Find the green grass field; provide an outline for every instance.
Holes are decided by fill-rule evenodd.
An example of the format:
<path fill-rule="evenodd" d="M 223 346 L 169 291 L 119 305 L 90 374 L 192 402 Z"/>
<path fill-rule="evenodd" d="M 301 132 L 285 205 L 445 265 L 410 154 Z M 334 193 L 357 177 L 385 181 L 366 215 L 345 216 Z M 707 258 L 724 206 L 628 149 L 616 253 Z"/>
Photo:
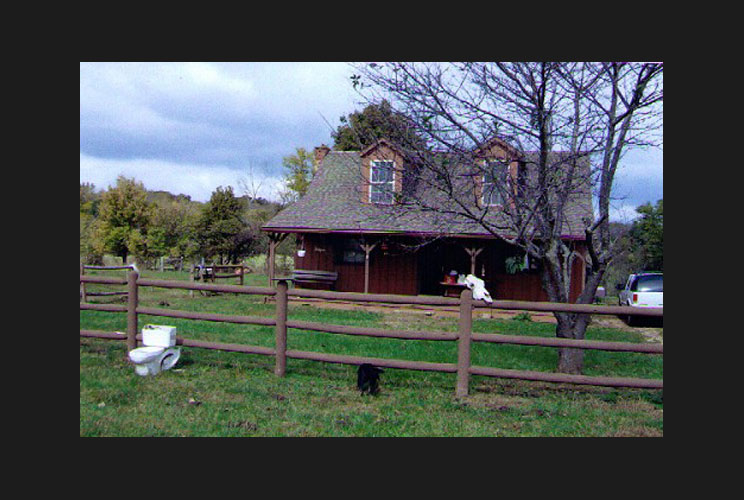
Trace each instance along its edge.
<path fill-rule="evenodd" d="M 663 392 L 528 382 L 472 376 L 469 396 L 459 400 L 454 397 L 455 375 L 385 368 L 378 396 L 361 396 L 356 390 L 356 366 L 287 359 L 287 375 L 281 379 L 273 374 L 274 357 L 184 347 L 177 366 L 154 377 L 138 377 L 127 360 L 125 342 L 80 338 L 80 436 L 443 436 L 663 436 Z M 288 330 L 289 349 L 375 357 L 440 362 L 456 362 L 455 342 L 409 341 Z M 343 310 L 290 302 L 288 317 L 301 320 L 370 327 L 419 330 L 457 331 L 457 319 L 424 314 L 402 308 L 378 313 L 357 307 Z M 205 296 L 196 291 L 191 299 L 188 291 L 140 287 L 139 298 L 144 307 L 273 317 L 274 304 L 265 304 L 262 297 L 228 294 Z M 274 347 L 274 327 L 220 323 L 140 315 L 139 328 L 148 323 L 175 325 L 180 336 L 194 339 Z M 558 357 L 554 348 L 500 345 L 475 342 L 472 348 L 472 365 L 553 372 Z M 585 375 L 663 378 L 663 356 L 587 351 Z M 472 326 L 475 332 L 554 336 L 554 325 L 534 322 L 475 318 Z M 126 314 L 80 310 L 80 329 L 126 331 Z M 635 332 L 589 327 L 588 339 L 636 342 L 644 340 Z M 187 273 L 143 271 L 143 277 L 188 280 Z M 244 284 L 266 286 L 265 275 L 247 275 Z M 90 298 L 90 302 L 122 302 L 122 298 Z M 88 291 L 113 288 L 88 284 Z M 104 272 L 122 276 L 123 272 Z"/>

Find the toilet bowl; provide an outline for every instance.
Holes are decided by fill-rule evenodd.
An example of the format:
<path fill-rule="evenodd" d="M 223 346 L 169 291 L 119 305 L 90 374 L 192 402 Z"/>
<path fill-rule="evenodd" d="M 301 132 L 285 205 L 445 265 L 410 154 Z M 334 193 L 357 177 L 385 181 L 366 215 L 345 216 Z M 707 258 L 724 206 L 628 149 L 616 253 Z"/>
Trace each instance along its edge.
<path fill-rule="evenodd" d="M 143 347 L 135 348 L 129 352 L 129 358 L 134 364 L 135 372 L 140 376 L 155 375 L 162 371 L 168 370 L 174 366 L 180 357 L 180 348 L 173 348 L 176 344 L 176 328 L 171 326 L 157 325 L 145 325 L 142 331 L 142 341 Z"/>

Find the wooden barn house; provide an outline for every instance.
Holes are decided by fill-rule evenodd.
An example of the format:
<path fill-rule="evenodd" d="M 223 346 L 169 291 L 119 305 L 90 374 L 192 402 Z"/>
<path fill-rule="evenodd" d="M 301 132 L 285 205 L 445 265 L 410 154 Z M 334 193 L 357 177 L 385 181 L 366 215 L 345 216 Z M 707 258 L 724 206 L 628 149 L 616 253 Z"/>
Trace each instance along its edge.
<path fill-rule="evenodd" d="M 446 284 L 451 271 L 461 274 L 471 273 L 484 280 L 486 288 L 494 299 L 543 301 L 548 299 L 542 288 L 539 269 L 533 261 L 517 271 L 508 264 L 525 261 L 523 251 L 490 234 L 478 223 L 462 217 L 429 210 L 405 208 L 401 202 L 407 193 L 428 196 L 420 175 L 411 174 L 416 167 L 394 143 L 382 140 L 362 151 L 333 151 L 324 145 L 315 149 L 316 174 L 305 196 L 279 213 L 262 227 L 270 236 L 270 280 L 274 277 L 273 264 L 275 246 L 291 234 L 297 239 L 296 271 L 325 271 L 330 280 L 326 284 L 295 282 L 296 286 L 312 288 L 331 288 L 338 291 L 414 295 L 440 295 L 458 292 L 457 288 Z M 570 198 L 560 237 L 581 257 L 572 260 L 570 298 L 574 302 L 584 287 L 586 246 L 584 230 L 592 215 L 591 191 L 587 182 L 583 183 Z M 531 153 L 521 154 L 499 139 L 494 139 L 481 148 L 483 161 L 499 161 L 506 175 L 515 179 L 527 170 L 525 158 Z M 489 205 L 489 216 L 498 219 L 500 198 L 491 190 L 493 199 L 485 199 L 487 183 L 496 180 L 480 176 L 473 185 L 477 191 L 470 198 L 477 199 L 476 205 Z M 587 159 L 578 165 L 589 173 L 589 164 Z"/>

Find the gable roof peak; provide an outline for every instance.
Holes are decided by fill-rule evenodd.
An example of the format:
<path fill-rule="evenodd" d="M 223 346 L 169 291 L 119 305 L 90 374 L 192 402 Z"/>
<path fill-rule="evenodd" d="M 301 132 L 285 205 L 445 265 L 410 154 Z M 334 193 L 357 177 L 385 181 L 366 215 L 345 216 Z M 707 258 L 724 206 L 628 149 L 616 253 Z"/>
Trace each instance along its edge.
<path fill-rule="evenodd" d="M 476 154 L 481 153 L 485 154 L 494 146 L 498 146 L 507 151 L 510 155 L 517 158 L 522 156 L 522 152 L 507 142 L 499 136 L 494 136 L 475 148 L 474 150 Z"/>
<path fill-rule="evenodd" d="M 404 152 L 400 146 L 390 140 L 386 138 L 380 138 L 360 152 L 360 157 L 364 157 L 381 146 L 384 145 L 394 150 L 399 153 L 404 154 Z"/>

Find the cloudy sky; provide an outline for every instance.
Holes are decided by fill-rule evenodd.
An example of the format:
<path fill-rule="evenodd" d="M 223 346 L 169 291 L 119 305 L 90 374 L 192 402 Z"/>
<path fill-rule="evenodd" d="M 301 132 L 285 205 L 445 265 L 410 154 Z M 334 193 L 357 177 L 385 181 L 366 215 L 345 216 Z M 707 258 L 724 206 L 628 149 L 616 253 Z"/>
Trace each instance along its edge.
<path fill-rule="evenodd" d="M 118 175 L 136 178 L 150 190 L 166 190 L 174 194 L 185 194 L 198 201 L 207 201 L 215 187 L 232 185 L 240 195 L 239 181 L 251 177 L 262 186 L 261 196 L 274 200 L 282 170 L 282 158 L 301 146 L 309 150 L 322 143 L 332 145 L 331 132 L 339 123 L 339 117 L 363 107 L 348 81 L 353 69 L 346 63 L 279 62 L 275 63 L 80 63 L 80 182 L 93 183 L 99 189 L 114 185 Z M 633 207 L 663 198 L 663 154 L 659 151 L 629 153 L 617 177 L 615 220 L 633 217 Z"/>

